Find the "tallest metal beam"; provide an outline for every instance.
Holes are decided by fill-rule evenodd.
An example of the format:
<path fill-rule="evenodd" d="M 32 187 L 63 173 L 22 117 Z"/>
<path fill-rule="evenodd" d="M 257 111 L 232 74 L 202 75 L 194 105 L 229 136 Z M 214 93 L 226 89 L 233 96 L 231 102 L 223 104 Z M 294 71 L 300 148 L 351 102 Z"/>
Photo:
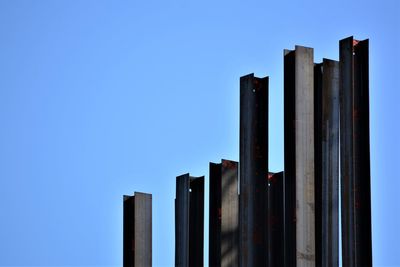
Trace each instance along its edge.
<path fill-rule="evenodd" d="M 267 266 L 267 209 L 268 169 L 268 77 L 262 78 L 257 78 L 251 74 L 240 78 L 240 160 L 239 164 L 240 172 L 239 220 L 239 229 L 240 255 L 239 253 L 240 266 L 244 267 L 257 266 Z"/>
<path fill-rule="evenodd" d="M 299 46 L 296 46 L 294 51 L 285 50 L 284 63 L 284 125 L 285 129 L 284 134 L 284 145 L 285 185 L 285 261 L 284 266 L 291 267 L 315 267 L 315 216 L 314 209 L 315 205 L 314 192 L 314 95 L 314 76 L 313 49 Z"/>
<path fill-rule="evenodd" d="M 343 254 L 342 258 L 344 267 L 349 267 L 372 266 L 371 215 L 370 176 L 369 124 L 369 75 L 368 40 L 360 41 L 354 40 L 352 36 L 340 41 L 339 45 L 340 63 L 340 143 L 341 162 L 342 224 L 342 244 Z"/>

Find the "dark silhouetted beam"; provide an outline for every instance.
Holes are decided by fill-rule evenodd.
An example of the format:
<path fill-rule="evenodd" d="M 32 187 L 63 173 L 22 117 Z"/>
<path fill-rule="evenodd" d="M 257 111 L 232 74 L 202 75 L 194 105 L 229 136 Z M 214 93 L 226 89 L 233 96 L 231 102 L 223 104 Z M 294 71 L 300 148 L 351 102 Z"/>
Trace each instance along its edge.
<path fill-rule="evenodd" d="M 315 205 L 316 223 L 316 266 L 321 267 L 339 267 L 339 218 L 338 214 L 339 196 L 339 62 L 327 59 L 323 59 L 323 63 L 315 65 L 314 71 L 315 103 L 315 191 L 315 195 L 316 201 Z"/>
<path fill-rule="evenodd" d="M 368 40 L 360 41 L 354 40 L 352 36 L 340 41 L 339 45 L 340 65 L 340 130 L 341 182 L 342 206 L 341 210 L 342 216 L 342 263 L 344 267 L 372 266 L 371 219 L 370 176 L 369 121 L 369 55 L 368 57 L 369 44 Z"/>
<path fill-rule="evenodd" d="M 152 266 L 152 195 L 150 194 L 135 192 L 133 196 L 124 196 L 123 199 L 123 266 L 125 267 Z"/>
<path fill-rule="evenodd" d="M 314 76 L 313 49 L 299 46 L 296 46 L 295 50 L 291 51 L 286 50 L 284 60 L 284 103 L 285 109 L 284 113 L 285 123 L 285 188 L 287 188 L 287 199 L 296 200 L 288 204 L 285 221 L 285 235 L 287 250 L 285 257 L 285 266 L 294 267 L 315 266 L 315 218 L 314 209 L 315 205 L 314 192 Z"/>
<path fill-rule="evenodd" d="M 238 177 L 238 163 L 233 161 L 223 160 L 220 164 L 210 163 L 210 184 L 209 235 L 209 267 L 217 267 L 221 266 L 226 267 L 239 265 L 238 254 L 238 227 L 239 223 Z"/>
<path fill-rule="evenodd" d="M 191 177 L 188 173 L 177 177 L 176 188 L 175 211 L 175 266 L 184 267 L 192 267 L 203 266 L 204 225 L 204 176 L 200 177 Z"/>
<path fill-rule="evenodd" d="M 284 222 L 284 194 L 283 171 L 275 174 L 269 172 L 268 181 L 268 230 L 269 228 L 268 237 L 268 267 L 279 267 L 283 266 L 284 260 L 284 228 L 283 230 Z"/>
<path fill-rule="evenodd" d="M 239 235 L 240 249 L 239 254 L 240 266 L 244 267 L 253 266 L 267 266 L 267 185 L 268 163 L 268 77 L 262 78 L 257 78 L 251 74 L 240 78 L 240 185 L 239 208 Z"/>

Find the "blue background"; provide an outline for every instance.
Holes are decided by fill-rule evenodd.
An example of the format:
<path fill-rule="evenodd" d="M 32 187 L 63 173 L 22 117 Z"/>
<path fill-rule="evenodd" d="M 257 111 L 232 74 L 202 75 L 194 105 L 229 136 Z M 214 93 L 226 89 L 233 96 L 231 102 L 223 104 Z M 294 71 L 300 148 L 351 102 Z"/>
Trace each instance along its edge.
<path fill-rule="evenodd" d="M 293 49 L 295 44 L 314 47 L 316 63 L 324 57 L 338 59 L 338 40 L 353 35 L 358 39 L 370 38 L 370 84 L 373 258 L 376 266 L 400 266 L 400 218 L 399 65 L 400 7 L 398 1 L 241 1 L 237 0 L 225 1 L 132 1 L 71 0 L 44 1 L 0 0 L 0 265 L 67 265 L 122 266 L 122 195 L 136 191 L 151 192 L 153 196 L 153 266 L 172 266 L 174 262 L 174 218 L 175 176 L 188 172 L 194 175 L 208 175 L 208 161 L 218 162 L 222 158 L 238 160 L 239 120 L 239 77 L 252 72 L 259 76 L 270 75 L 270 171 L 283 170 L 283 48 Z"/>

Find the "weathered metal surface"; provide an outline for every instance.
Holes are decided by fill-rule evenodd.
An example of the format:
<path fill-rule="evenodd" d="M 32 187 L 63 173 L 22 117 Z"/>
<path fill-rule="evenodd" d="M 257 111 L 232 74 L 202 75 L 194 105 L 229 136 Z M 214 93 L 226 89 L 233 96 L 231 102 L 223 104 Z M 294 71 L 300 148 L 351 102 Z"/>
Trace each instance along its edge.
<path fill-rule="evenodd" d="M 340 41 L 339 45 L 340 65 L 340 149 L 341 163 L 342 223 L 342 263 L 344 267 L 372 266 L 371 215 L 370 180 L 369 122 L 369 59 L 368 54 L 369 44 L 368 40 L 360 41 L 354 40 L 353 36 Z"/>
<path fill-rule="evenodd" d="M 339 196 L 339 61 L 324 59 L 322 64 L 316 64 L 314 69 L 315 107 L 315 201 L 316 227 L 316 266 L 323 267 L 339 267 L 339 218 L 338 214 Z"/>
<path fill-rule="evenodd" d="M 289 251 L 288 257 L 295 257 L 295 265 L 293 259 L 287 258 L 287 266 L 296 266 L 300 267 L 307 266 L 315 266 L 315 218 L 314 209 L 315 205 L 314 192 L 314 102 L 313 49 L 299 46 L 296 46 L 295 51 L 285 51 L 285 61 L 284 86 L 285 102 L 285 173 L 285 183 L 291 184 L 288 193 L 293 195 L 288 198 L 295 198 L 295 203 L 291 204 L 295 209 L 295 230 L 291 229 L 287 234 L 296 236 L 288 236 L 288 242 L 292 242 L 295 240 L 296 247 L 295 252 Z M 287 227 L 293 227 L 289 222 Z M 293 114 L 286 114 L 291 111 Z M 288 218 L 290 222 L 292 218 Z"/>
<path fill-rule="evenodd" d="M 177 177 L 175 207 L 175 266 L 185 267 L 192 266 L 203 266 L 204 225 L 204 176 L 200 177 L 191 177 L 188 173 Z"/>
<path fill-rule="evenodd" d="M 124 207 L 123 230 L 123 244 L 124 242 L 123 263 L 123 267 L 129 267 L 133 266 L 138 267 L 152 266 L 152 195 L 150 194 L 135 192 L 133 196 L 124 196 Z"/>
<path fill-rule="evenodd" d="M 233 161 L 223 160 L 220 164 L 210 163 L 210 214 L 209 219 L 210 223 L 209 230 L 209 266 L 238 266 L 238 231 L 239 219 L 238 214 L 239 210 L 238 201 L 238 163 Z"/>
<path fill-rule="evenodd" d="M 251 266 L 267 266 L 267 186 L 268 158 L 268 77 L 262 78 L 257 78 L 251 74 L 240 78 L 240 183 L 239 210 L 239 234 L 240 252 L 239 256 L 240 266 L 246 267 Z"/>
<path fill-rule="evenodd" d="M 284 222 L 283 224 L 284 216 L 284 194 L 283 171 L 275 174 L 270 173 L 268 176 L 268 256 L 268 267 L 279 267 L 283 266 L 284 260 Z"/>
<path fill-rule="evenodd" d="M 135 252 L 135 267 L 143 267 L 152 266 L 152 195 L 143 193 L 135 192 L 134 200 L 135 212 L 135 224 L 135 244 L 134 248 Z"/>

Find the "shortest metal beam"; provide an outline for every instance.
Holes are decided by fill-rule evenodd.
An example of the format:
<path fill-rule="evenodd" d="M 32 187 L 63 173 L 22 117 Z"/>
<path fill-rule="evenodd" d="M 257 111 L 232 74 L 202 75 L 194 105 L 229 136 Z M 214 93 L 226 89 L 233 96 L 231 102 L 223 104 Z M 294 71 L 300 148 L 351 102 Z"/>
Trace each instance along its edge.
<path fill-rule="evenodd" d="M 152 266 L 152 195 L 150 194 L 135 192 L 133 196 L 124 195 L 123 198 L 123 266 L 125 267 Z"/>
<path fill-rule="evenodd" d="M 238 178 L 238 162 L 227 160 L 222 160 L 220 164 L 210 163 L 210 211 L 209 220 L 210 224 L 209 231 L 209 267 L 220 267 L 239 266 L 238 253 L 238 241 L 239 214 Z"/>
<path fill-rule="evenodd" d="M 267 214 L 268 220 L 268 267 L 276 267 L 283 266 L 284 260 L 284 180 L 283 171 L 278 173 L 268 173 L 268 210 Z"/>
<path fill-rule="evenodd" d="M 191 177 L 188 173 L 177 177 L 176 186 L 175 213 L 175 266 L 185 267 L 192 266 L 203 266 L 203 255 L 204 233 L 204 176 L 198 177 Z"/>

